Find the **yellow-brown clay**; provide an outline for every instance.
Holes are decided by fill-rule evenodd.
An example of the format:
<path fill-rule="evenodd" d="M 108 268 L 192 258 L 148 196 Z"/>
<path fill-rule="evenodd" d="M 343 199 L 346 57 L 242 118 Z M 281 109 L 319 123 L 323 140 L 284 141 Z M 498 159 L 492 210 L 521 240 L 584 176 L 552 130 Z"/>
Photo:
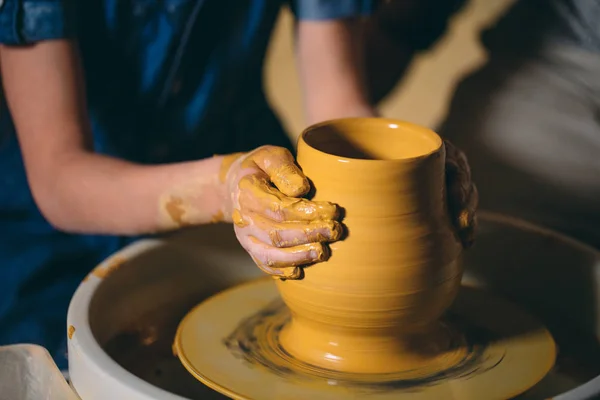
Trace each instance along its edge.
<path fill-rule="evenodd" d="M 264 171 L 281 192 L 288 196 L 297 197 L 304 195 L 310 188 L 310 184 L 304 175 L 295 164 L 292 154 L 286 149 L 279 147 L 269 146 L 265 146 L 258 149 L 242 162 L 242 168 L 248 168 L 257 167 Z"/>
<path fill-rule="evenodd" d="M 210 222 L 212 223 L 216 223 L 223 222 L 224 218 L 224 212 L 221 210 L 220 210 L 214 215 L 213 215 Z"/>
<path fill-rule="evenodd" d="M 103 279 L 107 278 L 111 274 L 118 269 L 127 262 L 126 258 L 118 256 L 114 256 L 114 257 L 110 259 L 108 265 L 105 267 L 99 268 L 95 268 L 91 273 L 98 278 Z"/>
<path fill-rule="evenodd" d="M 288 241 L 283 239 L 282 234 L 285 231 L 295 230 L 304 234 L 305 243 L 316 242 L 328 242 L 338 240 L 342 233 L 342 227 L 337 221 L 331 220 L 316 220 L 304 222 L 281 222 L 273 221 L 258 214 L 252 214 L 251 218 L 254 225 L 259 229 L 268 232 L 269 237 L 274 246 L 283 248 L 287 248 L 301 244 L 299 239 L 296 236 L 294 241 Z M 321 231 L 326 232 L 326 236 L 320 233 Z"/>
<path fill-rule="evenodd" d="M 252 258 L 256 265 L 263 271 L 275 278 L 286 279 L 296 279 L 300 278 L 302 274 L 302 270 L 299 266 L 303 264 L 292 262 L 288 262 L 284 263 L 279 261 L 271 260 L 264 262 L 253 257 Z M 293 254 L 309 252 L 312 256 L 313 262 L 319 262 L 327 259 L 328 253 L 321 243 L 307 243 L 289 247 L 281 248 L 280 251 Z M 262 243 L 257 239 L 251 236 L 250 240 L 256 244 Z"/>
<path fill-rule="evenodd" d="M 159 200 L 159 224 L 162 229 L 171 229 L 191 226 L 203 222 L 220 222 L 226 219 L 225 210 L 219 208 L 222 204 L 222 200 L 215 194 L 218 187 L 217 176 L 208 176 L 206 177 L 198 177 L 192 181 L 175 185 L 166 192 Z M 213 210 L 213 215 L 207 214 L 207 206 Z M 213 193 L 209 196 L 207 193 Z"/>
<path fill-rule="evenodd" d="M 291 266 L 288 264 L 279 267 L 266 265 L 261 262 L 255 258 L 251 256 L 253 260 L 257 267 L 275 279 L 297 279 L 302 275 L 302 270 L 297 266 Z"/>
<path fill-rule="evenodd" d="M 69 341 L 72 338 L 76 330 L 74 326 L 73 325 L 70 325 L 69 324 L 67 332 Z"/>
<path fill-rule="evenodd" d="M 232 215 L 232 219 L 234 224 L 239 227 L 241 228 L 245 227 L 249 225 L 243 218 L 239 210 L 235 209 L 234 208 Z"/>
<path fill-rule="evenodd" d="M 171 197 L 165 205 L 165 209 L 168 214 L 173 222 L 179 226 L 185 226 L 186 224 L 183 218 L 185 213 L 183 206 L 183 200 L 178 197 Z"/>
<path fill-rule="evenodd" d="M 315 262 L 324 260 L 328 257 L 328 253 L 325 250 L 322 244 L 317 242 L 313 242 L 290 247 L 280 248 L 279 251 L 291 254 L 301 253 L 309 251 L 314 255 Z M 280 261 L 269 260 L 266 264 L 262 263 L 264 267 L 279 269 L 290 267 L 294 267 L 300 264 L 291 263 L 287 262 L 288 263 L 278 262 Z M 255 243 L 260 244 L 261 242 L 257 239 L 253 237 L 249 239 Z"/>
<path fill-rule="evenodd" d="M 460 259 L 462 247 L 455 234 L 447 208 L 445 193 L 445 149 L 438 135 L 426 128 L 398 121 L 366 118 L 338 120 L 310 127 L 300 138 L 298 149 L 298 164 L 315 185 L 315 200 L 331 201 L 345 209 L 344 225 L 349 229 L 347 239 L 331 244 L 331 257 L 327 261 L 305 268 L 303 280 L 277 281 L 283 299 L 292 312 L 293 320 L 281 333 L 281 345 L 295 358 L 319 367 L 350 373 L 390 373 L 426 366 L 443 370 L 462 359 L 466 350 L 462 348 L 450 348 L 449 337 L 437 320 L 450 305 L 458 292 L 462 275 Z"/>
<path fill-rule="evenodd" d="M 244 153 L 235 153 L 223 156 L 222 155 L 223 158 L 221 166 L 219 173 L 219 179 L 220 183 L 225 183 L 227 176 L 228 173 L 233 163 L 238 159 L 244 155 Z"/>
<path fill-rule="evenodd" d="M 461 229 L 465 229 L 469 227 L 470 223 L 469 213 L 467 210 L 463 210 L 459 215 L 458 219 L 459 221 L 459 225 Z"/>
<path fill-rule="evenodd" d="M 250 207 L 258 201 L 265 210 L 269 210 L 277 215 L 281 215 L 282 219 L 291 221 L 330 220 L 334 219 L 337 215 L 337 206 L 328 202 L 312 202 L 302 198 L 289 197 L 271 186 L 269 182 L 254 175 L 248 175 L 240 180 L 239 185 L 241 191 L 239 200 L 241 205 L 252 204 Z"/>

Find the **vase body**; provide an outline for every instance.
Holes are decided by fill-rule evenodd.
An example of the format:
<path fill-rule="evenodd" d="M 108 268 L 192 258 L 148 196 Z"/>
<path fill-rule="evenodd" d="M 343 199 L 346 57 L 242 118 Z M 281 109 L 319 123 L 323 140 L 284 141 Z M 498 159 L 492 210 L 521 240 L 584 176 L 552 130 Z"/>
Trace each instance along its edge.
<path fill-rule="evenodd" d="M 346 234 L 343 240 L 330 244 L 331 256 L 327 261 L 304 268 L 303 279 L 278 281 L 277 285 L 284 301 L 291 311 L 292 320 L 281 332 L 280 338 L 283 349 L 299 360 L 318 367 L 342 372 L 385 374 L 406 371 L 419 371 L 416 376 L 443 369 L 460 360 L 463 350 L 456 347 L 448 328 L 438 320 L 451 304 L 459 289 L 462 276 L 461 254 L 462 248 L 454 232 L 446 206 L 445 169 L 445 151 L 442 139 L 429 129 L 404 122 L 380 118 L 357 118 L 331 121 L 309 127 L 299 139 L 297 161 L 314 186 L 314 200 L 332 201 L 341 207 Z"/>

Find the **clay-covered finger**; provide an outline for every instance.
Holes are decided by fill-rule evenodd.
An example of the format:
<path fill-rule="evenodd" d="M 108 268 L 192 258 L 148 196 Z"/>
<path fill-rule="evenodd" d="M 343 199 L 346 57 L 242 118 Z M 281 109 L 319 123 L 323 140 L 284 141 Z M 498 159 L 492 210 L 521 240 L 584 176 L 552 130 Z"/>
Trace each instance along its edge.
<path fill-rule="evenodd" d="M 316 242 L 332 242 L 340 239 L 342 232 L 342 227 L 340 223 L 334 220 L 319 220 L 307 222 L 280 222 L 274 221 L 254 213 L 247 214 L 243 216 L 237 211 L 235 214 L 234 222 L 238 227 L 246 229 L 244 233 L 252 236 L 258 239 L 262 242 L 276 247 L 285 248 Z"/>
<path fill-rule="evenodd" d="M 471 180 L 471 173 L 469 164 L 465 153 L 450 142 L 447 138 L 444 142 L 446 153 L 446 158 L 447 162 L 452 164 L 456 166 L 460 173 L 463 177 L 463 179 L 470 182 Z"/>
<path fill-rule="evenodd" d="M 477 209 L 479 201 L 479 196 L 478 191 L 476 185 L 472 184 L 470 192 L 463 210 L 463 214 L 468 214 L 469 216 L 468 218 L 462 217 L 460 223 L 460 228 L 464 229 L 469 227 L 473 219 Z"/>
<path fill-rule="evenodd" d="M 299 272 L 296 267 L 326 260 L 328 257 L 328 253 L 325 247 L 320 243 L 311 243 L 282 249 L 265 244 L 253 236 L 243 236 L 240 242 L 245 249 L 252 257 L 259 268 L 271 275 L 279 277 L 291 279 L 295 277 Z"/>
<path fill-rule="evenodd" d="M 308 192 L 310 188 L 308 180 L 296 164 L 293 155 L 286 149 L 281 147 L 271 146 L 263 146 L 251 154 L 247 161 L 249 163 L 253 163 L 259 168 L 267 174 L 270 180 L 283 194 L 293 197 L 298 197 L 302 196 Z"/>
<path fill-rule="evenodd" d="M 448 194 L 448 198 L 455 208 L 465 208 L 467 204 L 472 187 L 471 171 L 465 154 L 447 140 L 445 141 L 446 155 L 446 179 Z"/>
<path fill-rule="evenodd" d="M 478 224 L 477 215 L 473 214 L 468 217 L 470 218 L 469 222 L 468 227 L 458 231 L 458 235 L 464 249 L 469 249 L 474 243 Z"/>
<path fill-rule="evenodd" d="M 465 198 L 464 203 L 452 202 L 449 199 L 450 211 L 454 220 L 456 221 L 457 229 L 464 229 L 468 228 L 476 213 L 479 201 L 479 196 L 477 188 L 475 184 L 471 184 Z"/>
<path fill-rule="evenodd" d="M 338 210 L 336 205 L 328 202 L 316 202 L 301 198 L 289 197 L 279 191 L 270 184 L 267 177 L 256 174 L 251 174 L 242 178 L 239 183 L 240 190 L 238 199 L 240 207 L 246 212 L 251 212 L 259 214 L 278 222 L 291 221 L 300 221 L 333 220 L 338 218 Z"/>
<path fill-rule="evenodd" d="M 252 257 L 253 260 L 259 269 L 275 278 L 279 278 L 284 280 L 287 279 L 298 279 L 302 276 L 302 272 L 301 267 L 295 266 L 290 267 L 274 268 L 262 265 L 262 264 Z"/>
<path fill-rule="evenodd" d="M 472 185 L 471 191 L 466 204 L 464 208 L 460 209 L 454 217 L 457 231 L 464 248 L 468 248 L 471 247 L 475 239 L 475 234 L 477 227 L 477 217 L 476 213 L 478 205 L 479 197 L 477 189 L 475 185 Z"/>

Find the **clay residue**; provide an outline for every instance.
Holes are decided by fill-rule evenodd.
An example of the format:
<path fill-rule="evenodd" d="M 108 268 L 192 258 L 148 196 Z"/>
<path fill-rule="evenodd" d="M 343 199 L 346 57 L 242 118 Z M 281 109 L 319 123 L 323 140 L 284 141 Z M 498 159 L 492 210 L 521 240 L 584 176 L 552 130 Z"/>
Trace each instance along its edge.
<path fill-rule="evenodd" d="M 254 204 L 258 201 L 266 210 L 278 216 L 281 220 L 294 221 L 329 220 L 337 219 L 338 214 L 337 206 L 329 202 L 321 201 L 312 201 L 302 198 L 289 197 L 273 187 L 270 184 L 266 179 L 253 175 L 248 175 L 241 179 L 239 183 L 240 193 L 240 205 L 244 206 Z"/>
<path fill-rule="evenodd" d="M 108 265 L 105 267 L 99 267 L 93 270 L 92 273 L 95 276 L 101 279 L 105 279 L 124 264 L 128 261 L 126 258 L 119 256 L 115 256 L 108 261 Z"/>
<path fill-rule="evenodd" d="M 259 269 L 275 278 L 284 279 L 282 280 L 291 279 L 300 279 L 302 276 L 302 271 L 300 267 L 288 264 L 278 263 L 268 263 L 274 265 L 267 265 L 263 263 L 251 255 L 252 259 Z"/>
<path fill-rule="evenodd" d="M 202 223 L 217 222 L 221 222 L 230 217 L 225 208 L 225 199 L 223 199 L 216 174 L 209 174 L 211 175 L 197 177 L 192 180 L 176 184 L 172 187 L 159 198 L 158 207 L 158 224 L 161 230 L 168 230 L 182 228 Z"/>
<path fill-rule="evenodd" d="M 458 217 L 458 221 L 459 223 L 460 229 L 463 229 L 468 228 L 470 219 L 469 216 L 469 212 L 466 210 L 462 210 L 464 211 L 461 211 Z"/>
<path fill-rule="evenodd" d="M 224 212 L 221 210 L 218 211 L 218 212 L 211 217 L 211 223 L 218 223 L 224 221 Z"/>
<path fill-rule="evenodd" d="M 307 243 L 319 242 L 322 243 L 336 241 L 340 239 L 342 234 L 342 229 L 341 224 L 336 221 L 312 221 L 305 223 L 300 223 L 297 227 L 293 226 L 291 228 L 289 223 L 270 222 L 268 226 L 266 221 L 259 219 L 256 224 L 260 229 L 268 231 L 270 240 L 276 247 L 283 248 L 292 248 Z M 289 230 L 298 232 L 297 236 L 290 238 Z"/>
<path fill-rule="evenodd" d="M 149 346 L 157 342 L 159 338 L 159 333 L 156 326 L 148 326 L 143 329 L 139 331 L 139 339 L 141 344 L 145 346 Z"/>
<path fill-rule="evenodd" d="M 183 218 L 185 214 L 184 203 L 182 199 L 178 197 L 171 196 L 164 206 L 165 210 L 173 222 L 179 226 L 183 226 L 187 225 Z"/>
<path fill-rule="evenodd" d="M 300 266 L 315 262 L 322 262 L 329 258 L 329 253 L 322 243 L 316 243 L 308 243 L 292 247 L 284 248 L 280 248 L 279 251 L 291 255 L 308 253 L 311 259 L 307 261 L 306 259 L 299 260 L 293 256 L 285 260 L 275 260 L 269 259 L 265 261 L 253 257 L 254 261 L 259 268 L 270 275 L 284 279 L 298 279 L 303 275 Z M 256 238 L 251 236 L 249 239 L 255 243 L 262 243 Z"/>
<path fill-rule="evenodd" d="M 265 172 L 276 187 L 283 193 L 288 196 L 297 197 L 304 195 L 309 191 L 310 187 L 308 180 L 297 165 L 291 153 L 284 148 L 272 146 L 265 146 L 258 149 L 242 162 L 242 168 L 259 168 Z"/>
<path fill-rule="evenodd" d="M 246 153 L 235 153 L 228 155 L 222 156 L 223 159 L 222 162 L 219 173 L 219 180 L 221 183 L 225 183 L 227 176 L 228 173 L 233 163 L 238 159 Z"/>
<path fill-rule="evenodd" d="M 235 209 L 234 208 L 232 215 L 232 219 L 234 224 L 239 227 L 241 228 L 245 227 L 249 225 L 243 218 L 239 210 Z"/>
<path fill-rule="evenodd" d="M 495 338 L 493 332 L 468 324 L 468 340 L 466 345 L 467 351 L 463 358 L 457 363 L 440 370 L 406 371 L 382 374 L 360 374 L 341 372 L 312 365 L 292 356 L 282 345 L 279 335 L 290 322 L 291 316 L 289 310 L 281 300 L 277 299 L 253 315 L 242 321 L 230 335 L 223 340 L 224 344 L 235 357 L 257 367 L 262 368 L 285 379 L 309 382 L 316 378 L 328 382 L 334 382 L 338 385 L 345 386 L 364 393 L 403 389 L 408 390 L 416 390 L 457 379 L 469 379 L 496 368 L 504 359 L 504 353 L 496 354 L 486 351 Z M 450 318 L 453 324 L 464 326 L 466 321 L 454 313 Z M 454 345 L 464 345 L 462 335 L 460 342 Z"/>
<path fill-rule="evenodd" d="M 68 339 L 72 339 L 73 336 L 76 330 L 74 326 L 69 324 L 67 332 L 68 336 Z"/>

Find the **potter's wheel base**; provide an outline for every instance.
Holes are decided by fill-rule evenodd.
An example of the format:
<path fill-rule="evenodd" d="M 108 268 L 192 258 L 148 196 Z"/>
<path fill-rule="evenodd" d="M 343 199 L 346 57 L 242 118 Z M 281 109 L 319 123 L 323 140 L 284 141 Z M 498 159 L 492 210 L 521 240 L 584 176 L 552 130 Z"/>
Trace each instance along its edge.
<path fill-rule="evenodd" d="M 330 332 L 320 332 L 316 336 L 313 327 L 300 324 L 293 320 L 287 307 L 278 298 L 271 306 L 256 316 L 261 318 L 241 325 L 228 342 L 230 349 L 252 349 L 254 354 L 264 356 L 271 362 L 273 370 L 281 360 L 285 362 L 284 368 L 289 368 L 291 364 L 299 373 L 308 374 L 351 382 L 363 380 L 363 375 L 368 376 L 367 381 L 379 381 L 419 379 L 438 374 L 468 362 L 472 352 L 460 326 L 448 318 L 430 325 L 414 328 L 412 332 L 389 332 L 385 335 L 374 336 L 366 331 L 356 332 L 341 338 L 339 334 L 333 343 Z M 241 353 L 244 357 L 248 350 Z"/>
<path fill-rule="evenodd" d="M 458 340 L 453 346 L 462 350 L 460 360 L 442 369 L 432 365 L 420 369 L 383 374 L 352 374 L 316 367 L 293 358 L 279 343 L 279 334 L 289 321 L 289 312 L 282 302 L 272 280 L 261 279 L 223 292 L 200 304 L 187 315 L 179 326 L 174 347 L 184 367 L 195 377 L 210 387 L 230 397 L 240 399 L 273 398 L 278 393 L 294 393 L 300 398 L 323 399 L 360 398 L 364 395 L 372 399 L 396 399 L 491 398 L 506 399 L 520 394 L 541 380 L 553 366 L 556 356 L 555 344 L 549 332 L 539 322 L 513 305 L 476 289 L 463 287 L 456 302 L 445 318 L 445 324 L 455 330 L 464 334 L 464 340 Z"/>
<path fill-rule="evenodd" d="M 449 318 L 440 325 L 440 334 L 450 342 L 444 352 L 428 355 L 406 352 L 403 359 L 395 365 L 387 366 L 390 372 L 378 373 L 352 373 L 318 366 L 297 357 L 289 351 L 281 341 L 283 332 L 289 327 L 291 319 L 289 310 L 280 298 L 276 298 L 272 303 L 241 323 L 236 330 L 224 340 L 224 344 L 234 356 L 252 365 L 263 367 L 275 374 L 287 379 L 314 379 L 332 381 L 351 387 L 361 388 L 382 389 L 382 387 L 408 386 L 416 382 L 433 382 L 443 377 L 466 373 L 471 365 L 477 364 L 477 358 L 481 356 L 480 348 L 470 346 L 462 332 L 462 327 L 458 326 L 456 318 Z M 331 358 L 337 357 L 334 353 L 322 354 Z M 412 367 L 408 364 L 412 361 Z"/>

